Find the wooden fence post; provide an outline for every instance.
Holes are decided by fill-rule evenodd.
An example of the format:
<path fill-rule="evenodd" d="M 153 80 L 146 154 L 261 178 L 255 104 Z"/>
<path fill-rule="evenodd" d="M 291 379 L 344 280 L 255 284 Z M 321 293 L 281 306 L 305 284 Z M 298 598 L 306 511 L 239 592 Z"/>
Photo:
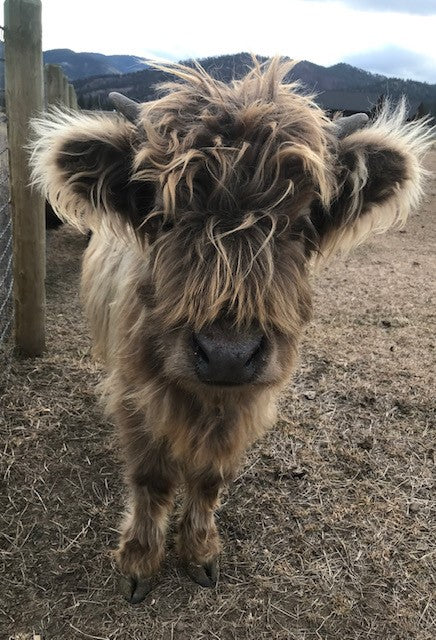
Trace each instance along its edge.
<path fill-rule="evenodd" d="M 48 64 L 44 66 L 45 89 L 45 101 L 47 107 L 54 105 L 61 106 L 63 102 L 63 93 L 64 89 L 63 76 L 63 72 L 60 66 L 52 64 Z"/>
<path fill-rule="evenodd" d="M 63 80 L 63 105 L 67 107 L 68 109 L 69 105 L 69 95 L 68 80 L 64 73 L 62 78 Z"/>
<path fill-rule="evenodd" d="M 71 84 L 68 85 L 69 95 L 69 108 L 73 110 L 77 110 L 78 108 L 77 96 L 75 90 L 74 86 Z"/>
<path fill-rule="evenodd" d="M 13 222 L 14 293 L 15 309 L 15 336 L 17 349 L 25 356 L 36 356 L 41 354 L 45 345 L 45 207 L 43 197 L 29 187 L 30 175 L 26 146 L 29 141 L 29 119 L 43 109 L 43 87 L 41 4 L 41 0 L 5 0 L 4 7 L 5 42 L 5 77 L 10 163 L 10 175 Z"/>

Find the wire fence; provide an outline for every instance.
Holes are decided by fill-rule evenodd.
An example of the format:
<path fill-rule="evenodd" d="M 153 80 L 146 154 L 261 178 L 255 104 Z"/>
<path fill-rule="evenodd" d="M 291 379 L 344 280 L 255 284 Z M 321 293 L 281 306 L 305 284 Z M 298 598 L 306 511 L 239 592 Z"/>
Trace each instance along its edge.
<path fill-rule="evenodd" d="M 0 178 L 0 350 L 5 346 L 12 332 L 13 320 L 13 280 L 12 225 L 10 199 L 7 119 L 5 113 L 5 93 L 4 60 L 3 56 L 0 60 Z M 0 26 L 3 41 L 4 27 Z"/>
<path fill-rule="evenodd" d="M 6 343 L 11 333 L 13 322 L 13 279 L 12 256 L 12 226 L 10 202 L 9 177 L 7 125 L 5 114 L 0 114 L 0 348 Z"/>

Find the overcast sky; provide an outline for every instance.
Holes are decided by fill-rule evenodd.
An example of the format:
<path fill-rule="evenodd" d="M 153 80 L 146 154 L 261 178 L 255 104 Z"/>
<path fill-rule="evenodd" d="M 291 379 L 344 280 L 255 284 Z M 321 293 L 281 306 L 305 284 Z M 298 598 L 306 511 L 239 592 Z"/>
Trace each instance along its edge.
<path fill-rule="evenodd" d="M 248 51 L 263 55 L 281 54 L 298 59 L 306 59 L 325 66 L 345 61 L 373 72 L 436 83 L 436 0 L 266 0 L 260 1 L 228 0 L 76 0 L 67 2 L 63 0 L 43 0 L 43 49 L 63 48 L 112 54 L 131 54 L 143 57 L 174 60 Z"/>

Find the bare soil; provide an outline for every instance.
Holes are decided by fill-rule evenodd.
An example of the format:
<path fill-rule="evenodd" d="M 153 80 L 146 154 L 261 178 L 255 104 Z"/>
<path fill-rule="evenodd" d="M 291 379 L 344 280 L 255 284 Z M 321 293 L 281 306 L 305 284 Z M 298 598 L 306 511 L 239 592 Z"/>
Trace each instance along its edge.
<path fill-rule="evenodd" d="M 284 397 L 277 427 L 248 453 L 239 477 L 224 498 L 218 519 L 225 547 L 217 589 L 205 590 L 189 581 L 178 566 L 171 537 L 167 557 L 155 589 L 142 604 L 132 608 L 118 595 L 111 553 L 117 542 L 117 528 L 125 499 L 118 450 L 112 427 L 103 419 L 93 391 L 102 373 L 91 357 L 90 341 L 78 302 L 78 277 L 85 238 L 64 227 L 48 235 L 48 348 L 43 358 L 25 361 L 7 353 L 0 375 L 2 444 L 1 453 L 0 557 L 1 561 L 0 638 L 28 640 L 41 633 L 45 640 L 107 639 L 128 640 L 358 640 L 432 640 L 436 637 L 435 506 L 435 349 L 436 181 L 432 181 L 427 202 L 404 230 L 381 237 L 328 266 L 315 282 L 315 318 L 305 334 L 300 368 Z M 429 162 L 436 167 L 435 152 Z"/>

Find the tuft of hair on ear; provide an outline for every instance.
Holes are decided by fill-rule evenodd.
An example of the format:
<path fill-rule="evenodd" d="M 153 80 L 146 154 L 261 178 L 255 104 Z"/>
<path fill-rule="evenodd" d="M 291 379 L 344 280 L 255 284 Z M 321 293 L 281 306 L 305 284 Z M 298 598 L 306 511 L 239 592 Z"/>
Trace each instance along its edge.
<path fill-rule="evenodd" d="M 135 228 L 140 227 L 144 212 L 148 212 L 154 200 L 154 187 L 149 183 L 137 183 L 131 180 L 133 160 L 133 144 L 137 133 L 134 126 L 117 117 L 112 118 L 101 114 L 90 115 L 53 108 L 46 114 L 32 121 L 32 140 L 29 146 L 31 152 L 32 184 L 42 192 L 60 218 L 82 231 L 98 228 L 103 220 L 115 230 L 127 222 Z"/>
<path fill-rule="evenodd" d="M 338 149 L 338 192 L 328 209 L 317 202 L 312 207 L 310 222 L 315 232 L 309 240 L 320 249 L 318 257 L 327 257 L 334 253 L 345 253 L 363 242 L 370 236 L 383 233 L 389 229 L 403 227 L 411 211 L 415 210 L 422 200 L 428 173 L 423 164 L 425 156 L 435 141 L 436 127 L 430 125 L 430 117 L 406 122 L 407 110 L 407 101 L 403 97 L 395 108 L 388 100 L 371 123 L 341 140 Z"/>

